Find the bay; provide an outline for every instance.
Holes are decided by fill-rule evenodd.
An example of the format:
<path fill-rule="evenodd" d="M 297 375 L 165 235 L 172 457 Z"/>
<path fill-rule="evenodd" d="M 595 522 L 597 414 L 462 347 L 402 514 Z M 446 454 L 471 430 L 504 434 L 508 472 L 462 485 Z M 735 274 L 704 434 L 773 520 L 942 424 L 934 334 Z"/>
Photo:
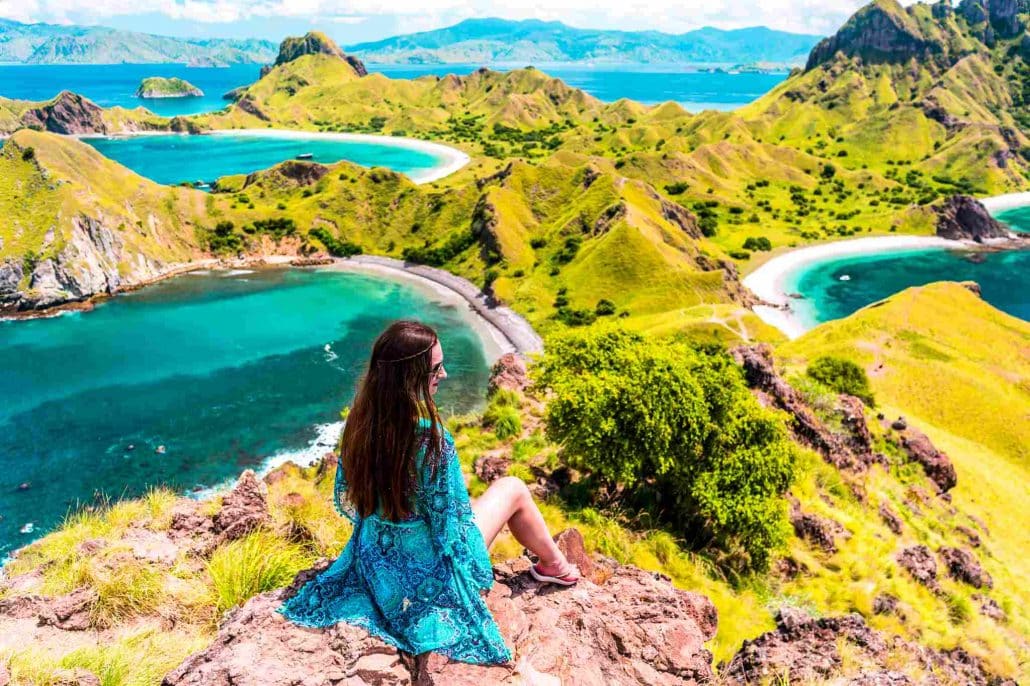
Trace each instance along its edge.
<path fill-rule="evenodd" d="M 143 494 L 149 485 L 166 485 L 184 494 L 230 482 L 245 468 L 259 469 L 288 458 L 304 461 L 324 454 L 335 439 L 341 407 L 349 403 L 375 337 L 395 318 L 416 318 L 435 327 L 440 334 L 449 375 L 436 398 L 444 415 L 481 409 L 489 370 L 482 343 L 468 323 L 467 311 L 438 302 L 421 289 L 391 280 L 328 270 L 267 269 L 247 273 L 217 272 L 184 275 L 101 303 L 93 311 L 25 321 L 0 321 L 0 536 L 0 557 L 52 529 L 72 506 L 94 502 L 96 497 L 129 498 Z M 18 532 L 28 522 L 34 523 L 31 534 Z"/>

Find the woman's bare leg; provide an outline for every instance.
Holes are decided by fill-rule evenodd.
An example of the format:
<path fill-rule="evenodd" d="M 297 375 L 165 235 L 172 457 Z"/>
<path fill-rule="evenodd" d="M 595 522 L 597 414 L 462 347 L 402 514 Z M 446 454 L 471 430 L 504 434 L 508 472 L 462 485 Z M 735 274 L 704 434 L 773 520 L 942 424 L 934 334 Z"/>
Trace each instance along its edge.
<path fill-rule="evenodd" d="M 525 483 L 515 477 L 505 477 L 495 480 L 484 493 L 474 501 L 472 507 L 476 522 L 488 548 L 506 523 L 517 541 L 539 557 L 541 566 L 546 570 L 553 570 L 567 561 L 552 539 L 545 522 Z"/>

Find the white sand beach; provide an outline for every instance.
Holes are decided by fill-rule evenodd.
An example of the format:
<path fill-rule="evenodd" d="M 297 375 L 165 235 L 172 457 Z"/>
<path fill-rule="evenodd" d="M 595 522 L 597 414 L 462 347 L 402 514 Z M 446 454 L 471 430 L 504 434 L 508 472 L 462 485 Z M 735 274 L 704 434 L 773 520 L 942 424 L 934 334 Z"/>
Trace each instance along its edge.
<path fill-rule="evenodd" d="M 410 174 L 409 178 L 417 184 L 424 184 L 441 179 L 461 169 L 470 161 L 469 155 L 453 147 L 429 141 L 405 137 L 355 133 L 321 132 L 281 129 L 227 129 L 210 131 L 198 135 L 226 135 L 301 139 L 322 138 L 330 140 L 357 142 L 396 147 L 425 152 L 438 158 L 441 162 L 433 169 Z"/>
<path fill-rule="evenodd" d="M 792 339 L 804 333 L 808 328 L 791 309 L 794 299 L 790 298 L 785 285 L 789 277 L 801 269 L 815 263 L 847 257 L 887 252 L 928 248 L 966 248 L 972 243 L 945 239 L 934 236 L 876 236 L 827 243 L 798 248 L 773 257 L 743 279 L 743 284 L 757 296 L 769 304 L 756 306 L 752 309 L 762 320 L 780 330 Z"/>
<path fill-rule="evenodd" d="M 1019 192 L 978 199 L 991 214 L 1006 210 L 1030 205 L 1030 192 Z"/>

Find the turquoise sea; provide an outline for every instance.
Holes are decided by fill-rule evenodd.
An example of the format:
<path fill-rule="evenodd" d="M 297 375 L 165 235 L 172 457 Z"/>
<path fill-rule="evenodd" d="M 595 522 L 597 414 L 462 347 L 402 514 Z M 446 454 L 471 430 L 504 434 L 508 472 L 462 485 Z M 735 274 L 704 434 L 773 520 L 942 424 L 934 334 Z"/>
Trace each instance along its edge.
<path fill-rule="evenodd" d="M 94 496 L 135 497 L 152 484 L 164 484 L 183 492 L 216 487 L 248 467 L 259 468 L 280 459 L 304 460 L 324 454 L 333 442 L 341 407 L 349 402 L 375 336 L 393 319 L 414 316 L 436 327 L 441 335 L 449 377 L 441 385 L 437 403 L 447 415 L 482 407 L 489 368 L 481 342 L 458 307 L 437 303 L 415 286 L 376 277 L 331 271 L 271 269 L 248 272 L 214 272 L 187 274 L 104 302 L 90 312 L 71 313 L 48 319 L 0 322 L 0 554 L 29 542 L 57 524 L 71 505 L 94 502 Z M 32 531 L 20 533 L 30 521 Z"/>
<path fill-rule="evenodd" d="M 239 65 L 223 68 L 189 67 L 179 64 L 154 65 L 0 65 L 0 97 L 47 101 L 63 89 L 83 94 L 102 106 L 145 107 L 163 116 L 185 115 L 218 110 L 229 104 L 221 98 L 224 93 L 258 79 L 259 65 Z M 696 67 L 684 65 L 609 65 L 593 67 L 573 64 L 538 64 L 538 68 L 604 101 L 628 98 L 649 104 L 669 100 L 677 101 L 691 111 L 706 109 L 732 109 L 753 101 L 785 79 L 786 73 L 761 74 L 696 71 Z M 180 77 L 196 85 L 206 94 L 203 98 L 142 100 L 133 96 L 140 82 L 147 76 Z M 468 74 L 483 65 L 475 64 L 425 65 L 386 65 L 368 64 L 368 69 L 395 78 L 414 78 L 428 74 Z M 495 69 L 505 71 L 526 65 L 489 65 Z"/>
<path fill-rule="evenodd" d="M 214 135 L 187 135 L 177 134 L 87 138 L 82 139 L 99 150 L 103 155 L 146 177 L 163 184 L 203 181 L 210 183 L 223 175 L 242 174 L 266 168 L 305 153 L 311 154 L 313 162 L 332 163 L 345 159 L 365 167 L 384 166 L 406 174 L 416 180 L 439 166 L 443 160 L 436 155 L 422 150 L 394 145 L 334 139 L 330 136 L 314 134 L 304 136 L 244 135 L 227 133 Z"/>
<path fill-rule="evenodd" d="M 1026 249 L 988 252 L 936 249 L 921 249 L 839 258 L 809 265 L 789 275 L 784 285 L 786 291 L 800 293 L 805 299 L 792 300 L 792 309 L 806 327 L 846 316 L 863 307 L 907 288 L 942 280 L 959 281 L 971 280 L 979 283 L 983 298 L 996 308 L 1030 322 L 1030 239 Z M 994 217 L 1019 233 L 1030 233 L 1030 205 L 998 212 Z"/>

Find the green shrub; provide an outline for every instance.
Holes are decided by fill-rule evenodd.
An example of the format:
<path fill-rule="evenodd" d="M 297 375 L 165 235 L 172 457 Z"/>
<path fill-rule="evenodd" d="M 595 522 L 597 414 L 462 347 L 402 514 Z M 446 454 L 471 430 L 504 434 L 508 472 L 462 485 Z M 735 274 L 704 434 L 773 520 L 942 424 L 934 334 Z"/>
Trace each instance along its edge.
<path fill-rule="evenodd" d="M 673 195 L 679 195 L 685 192 L 689 187 L 688 183 L 682 182 L 675 182 L 671 184 L 665 185 L 665 189 L 668 194 Z"/>
<path fill-rule="evenodd" d="M 34 250 L 29 249 L 25 252 L 22 259 L 23 274 L 27 275 L 31 275 L 42 259 L 42 255 Z"/>
<path fill-rule="evenodd" d="M 805 372 L 808 376 L 824 384 L 836 392 L 853 395 L 861 399 L 870 407 L 875 407 L 875 400 L 869 385 L 869 381 L 864 369 L 852 361 L 831 356 L 822 356 L 810 363 Z"/>
<path fill-rule="evenodd" d="M 35 157 L 35 151 L 33 147 L 29 146 L 24 148 L 22 152 L 21 159 L 24 161 L 32 161 Z"/>
<path fill-rule="evenodd" d="M 355 255 L 361 254 L 363 251 L 360 245 L 346 240 L 341 240 L 332 235 L 326 227 L 314 227 L 309 233 L 323 244 L 331 255 L 339 257 L 349 257 Z"/>
<path fill-rule="evenodd" d="M 521 398 L 517 392 L 507 389 L 497 389 L 491 396 L 486 410 L 483 415 L 483 423 L 487 426 L 492 427 L 495 435 L 501 440 L 520 435 L 522 431 L 521 419 L 519 409 L 521 405 Z"/>
<path fill-rule="evenodd" d="M 766 237 L 762 236 L 757 237 L 748 237 L 745 241 L 742 247 L 746 250 L 761 251 L 768 251 L 772 249 L 771 241 Z"/>
<path fill-rule="evenodd" d="M 604 299 L 600 299 L 595 306 L 595 314 L 598 316 L 607 316 L 615 314 L 616 309 L 615 305 L 610 300 Z"/>
<path fill-rule="evenodd" d="M 585 472 L 606 493 L 620 492 L 664 519 L 695 548 L 713 547 L 729 554 L 722 563 L 738 571 L 767 568 L 771 552 L 785 543 L 789 532 L 783 495 L 794 476 L 795 449 L 781 417 L 761 407 L 747 388 L 740 369 L 722 350 L 698 350 L 683 343 L 649 342 L 642 336 L 612 326 L 597 330 L 561 334 L 548 341 L 545 356 L 534 369 L 536 384 L 555 391 L 547 409 L 546 428 L 549 439 L 559 442 L 570 465 Z"/>
<path fill-rule="evenodd" d="M 729 250 L 728 253 L 730 257 L 735 259 L 742 260 L 750 259 L 751 255 L 750 251 L 744 250 Z"/>

